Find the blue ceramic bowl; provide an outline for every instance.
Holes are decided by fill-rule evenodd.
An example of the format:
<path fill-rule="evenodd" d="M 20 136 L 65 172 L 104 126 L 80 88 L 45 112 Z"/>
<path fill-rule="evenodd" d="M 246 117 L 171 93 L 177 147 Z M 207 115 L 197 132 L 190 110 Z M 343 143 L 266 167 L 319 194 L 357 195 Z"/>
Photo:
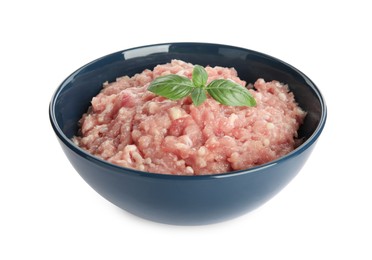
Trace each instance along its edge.
<path fill-rule="evenodd" d="M 89 185 L 110 202 L 127 211 L 144 218 L 163 223 L 189 225 L 213 223 L 233 218 L 248 212 L 265 203 L 287 185 L 300 170 L 311 153 L 322 131 L 326 121 L 326 105 L 320 92 L 313 82 L 299 70 L 276 58 L 251 50 L 230 46 L 205 43 L 167 43 L 140 47 L 117 52 L 98 59 L 80 68 L 63 81 L 51 99 L 49 111 L 50 121 L 64 152 L 76 170 Z M 260 76 L 267 81 L 276 80 L 289 84 L 291 90 L 302 108 L 308 113 L 305 121 L 298 133 L 306 141 L 291 153 L 279 159 L 251 169 L 207 176 L 176 176 L 147 173 L 114 165 L 93 156 L 76 146 L 70 139 L 78 132 L 78 121 L 89 106 L 92 98 L 101 90 L 103 81 L 110 82 L 123 75 L 133 75 L 147 69 L 151 69 L 158 64 L 166 63 L 173 59 L 179 59 L 196 64 L 204 65 L 235 67 L 240 77 L 248 82 L 254 82 Z"/>

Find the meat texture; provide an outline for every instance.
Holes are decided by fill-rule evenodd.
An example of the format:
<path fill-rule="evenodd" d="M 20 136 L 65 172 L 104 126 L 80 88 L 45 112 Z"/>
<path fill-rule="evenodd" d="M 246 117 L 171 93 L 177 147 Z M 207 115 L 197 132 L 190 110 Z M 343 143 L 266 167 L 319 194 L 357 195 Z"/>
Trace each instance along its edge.
<path fill-rule="evenodd" d="M 293 93 L 289 92 L 288 86 L 276 81 L 269 82 L 259 79 L 252 85 L 247 86 L 257 102 L 256 107 L 237 107 L 221 105 L 210 97 L 200 106 L 193 105 L 190 97 L 175 101 L 158 96 L 147 90 L 152 80 L 162 75 L 175 74 L 191 78 L 193 65 L 179 60 L 173 60 L 169 63 L 157 66 L 152 70 L 146 70 L 132 77 L 124 76 L 111 83 L 104 83 L 102 91 L 92 99 L 91 106 L 86 114 L 80 120 L 80 135 L 73 138 L 75 143 L 92 154 L 112 163 L 146 172 L 179 175 L 202 175 L 223 173 L 250 168 L 276 159 L 292 151 L 298 142 L 297 131 L 306 114 L 295 101 Z M 234 68 L 212 67 L 207 66 L 208 82 L 217 79 L 229 79 L 245 87 L 247 83 L 239 78 Z"/>

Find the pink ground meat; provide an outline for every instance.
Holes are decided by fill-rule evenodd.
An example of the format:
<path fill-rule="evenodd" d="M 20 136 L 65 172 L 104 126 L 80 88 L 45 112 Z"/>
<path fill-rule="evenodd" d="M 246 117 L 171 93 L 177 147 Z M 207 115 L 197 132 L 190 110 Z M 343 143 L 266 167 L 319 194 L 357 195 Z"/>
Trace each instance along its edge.
<path fill-rule="evenodd" d="M 170 63 L 156 66 L 153 71 L 146 70 L 132 77 L 124 76 L 111 83 L 104 83 L 102 91 L 92 100 L 90 108 L 80 121 L 81 126 L 80 135 L 72 138 L 76 144 L 96 156 L 115 164 L 148 172 L 178 175 L 200 175 L 222 173 L 249 168 L 271 161 L 288 153 L 295 148 L 297 141 L 297 131 L 306 114 L 297 104 L 287 86 L 275 81 L 269 82 L 259 79 L 249 89 L 258 104 L 254 107 L 236 107 L 221 105 L 210 97 L 198 107 L 193 105 L 190 97 L 175 101 L 158 96 L 146 89 L 153 79 L 161 75 L 176 74 L 191 78 L 193 65 L 179 60 L 172 60 Z M 212 67 L 207 66 L 208 82 L 218 78 L 230 79 L 245 87 L 247 83 L 239 78 L 234 68 Z"/>

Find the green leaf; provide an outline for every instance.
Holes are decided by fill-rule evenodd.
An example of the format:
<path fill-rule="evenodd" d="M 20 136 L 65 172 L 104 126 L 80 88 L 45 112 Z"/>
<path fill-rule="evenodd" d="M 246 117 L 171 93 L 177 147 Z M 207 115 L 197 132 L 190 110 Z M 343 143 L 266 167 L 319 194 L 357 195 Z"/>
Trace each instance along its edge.
<path fill-rule="evenodd" d="M 168 75 L 159 77 L 152 81 L 152 82 L 148 88 L 148 90 L 156 94 L 167 98 L 173 100 L 177 100 L 182 98 L 188 96 L 194 87 L 190 79 L 177 75 L 172 74 Z"/>
<path fill-rule="evenodd" d="M 256 101 L 248 90 L 248 89 L 230 80 L 219 79 L 211 82 L 206 88 L 209 94 L 217 101 L 222 104 L 232 106 L 256 106 Z"/>
<path fill-rule="evenodd" d="M 203 88 L 194 88 L 194 89 L 191 94 L 191 97 L 193 102 L 195 106 L 198 106 L 204 102 L 207 97 L 206 96 L 205 89 Z"/>
<path fill-rule="evenodd" d="M 192 76 L 192 80 L 195 86 L 200 88 L 204 87 L 207 82 L 208 76 L 207 72 L 206 71 L 203 67 L 199 65 L 195 65 L 193 71 Z"/>
<path fill-rule="evenodd" d="M 222 79 L 215 80 L 206 86 L 208 75 L 205 69 L 201 66 L 195 65 L 193 70 L 192 79 L 185 77 L 173 74 L 159 77 L 153 80 L 151 84 L 149 85 L 148 90 L 156 94 L 172 100 L 177 100 L 186 97 L 191 94 L 191 98 L 194 104 L 198 106 L 206 100 L 206 90 L 210 96 L 223 105 L 236 106 L 256 106 L 256 101 L 248 90 L 248 89 L 230 80 Z"/>

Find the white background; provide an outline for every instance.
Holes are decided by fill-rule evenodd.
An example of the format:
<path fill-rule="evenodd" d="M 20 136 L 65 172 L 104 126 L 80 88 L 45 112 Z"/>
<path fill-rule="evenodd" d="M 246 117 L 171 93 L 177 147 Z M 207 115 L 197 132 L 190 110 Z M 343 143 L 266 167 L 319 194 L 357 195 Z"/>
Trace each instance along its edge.
<path fill-rule="evenodd" d="M 0 259 L 342 259 L 372 259 L 372 220 L 371 119 L 371 80 L 372 72 L 371 9 L 366 6 L 367 1 L 322 1 L 322 3 L 293 1 L 192 1 L 35 1 L 2 1 L 0 5 L 1 46 L 0 51 L 1 78 L 0 107 L 0 161 Z M 233 220 L 213 225 L 190 227 L 163 225 L 140 219 L 115 207 L 101 197 L 83 181 L 70 165 L 60 148 L 49 122 L 48 105 L 53 93 L 62 80 L 79 67 L 103 55 L 124 49 L 148 44 L 178 41 L 192 41 L 228 44 L 263 52 L 288 62 L 308 75 L 321 90 L 327 102 L 329 114 L 326 127 L 312 155 L 299 175 L 278 195 L 259 209 Z"/>

